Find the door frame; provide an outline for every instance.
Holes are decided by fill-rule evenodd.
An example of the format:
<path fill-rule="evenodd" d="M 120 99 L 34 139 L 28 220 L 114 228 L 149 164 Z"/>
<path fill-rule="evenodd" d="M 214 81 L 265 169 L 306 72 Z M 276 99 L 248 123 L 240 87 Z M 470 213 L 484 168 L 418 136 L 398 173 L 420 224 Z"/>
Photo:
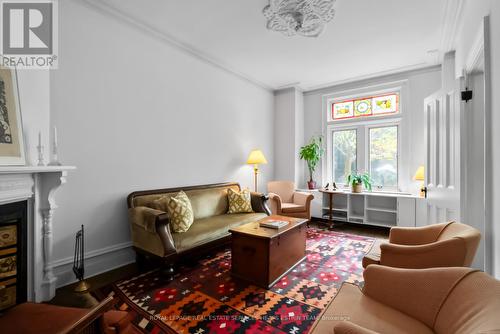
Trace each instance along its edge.
<path fill-rule="evenodd" d="M 485 16 L 473 42 L 472 47 L 466 59 L 464 71 L 466 77 L 482 72 L 484 76 L 484 96 L 473 95 L 473 99 L 481 98 L 484 99 L 484 119 L 483 123 L 484 131 L 484 157 L 483 166 L 484 178 L 481 180 L 484 191 L 482 207 L 484 211 L 474 214 L 481 214 L 484 221 L 484 230 L 482 235 L 484 242 L 484 271 L 490 274 L 493 274 L 493 231 L 492 210 L 493 206 L 492 199 L 493 187 L 492 182 L 488 182 L 492 177 L 493 173 L 492 169 L 491 114 L 491 71 L 490 30 L 489 16 Z M 462 143 L 462 152 L 466 153 L 467 149 L 466 145 L 470 138 L 465 137 Z M 471 103 L 466 103 L 466 113 L 470 112 Z M 467 193 L 467 184 L 465 181 L 463 191 Z M 467 130 L 463 133 L 467 137 Z M 473 198 L 469 200 L 481 200 Z M 465 159 L 469 159 L 466 154 Z M 471 87 L 473 91 L 475 87 Z M 465 171 L 472 173 L 473 171 Z"/>

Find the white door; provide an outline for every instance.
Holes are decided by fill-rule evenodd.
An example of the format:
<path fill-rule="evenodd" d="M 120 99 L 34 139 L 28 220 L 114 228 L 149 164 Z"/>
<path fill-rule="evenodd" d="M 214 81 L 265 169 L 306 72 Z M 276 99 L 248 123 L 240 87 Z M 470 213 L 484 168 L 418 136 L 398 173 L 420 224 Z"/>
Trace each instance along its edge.
<path fill-rule="evenodd" d="M 460 163 L 460 127 L 462 123 L 462 103 L 460 99 L 460 80 L 454 80 L 452 75 L 447 86 L 424 100 L 426 154 L 425 169 L 425 180 L 427 191 L 427 224 L 433 224 L 454 220 L 461 221 L 461 209 L 460 182 L 461 178 Z"/>

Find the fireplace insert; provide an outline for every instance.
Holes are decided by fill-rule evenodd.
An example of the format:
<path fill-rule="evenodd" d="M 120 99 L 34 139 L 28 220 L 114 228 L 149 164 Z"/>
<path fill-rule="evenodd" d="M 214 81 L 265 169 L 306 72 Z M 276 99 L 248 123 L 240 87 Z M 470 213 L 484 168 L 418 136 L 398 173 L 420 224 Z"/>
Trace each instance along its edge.
<path fill-rule="evenodd" d="M 27 201 L 0 205 L 0 311 L 26 301 L 27 297 Z"/>

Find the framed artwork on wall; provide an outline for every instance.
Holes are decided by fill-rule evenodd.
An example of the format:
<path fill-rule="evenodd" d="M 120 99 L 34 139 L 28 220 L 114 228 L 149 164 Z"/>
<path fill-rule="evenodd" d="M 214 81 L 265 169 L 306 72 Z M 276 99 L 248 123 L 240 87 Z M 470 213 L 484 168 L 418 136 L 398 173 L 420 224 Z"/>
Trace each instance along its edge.
<path fill-rule="evenodd" d="M 26 165 L 24 142 L 22 123 L 16 70 L 0 66 L 0 165 Z"/>

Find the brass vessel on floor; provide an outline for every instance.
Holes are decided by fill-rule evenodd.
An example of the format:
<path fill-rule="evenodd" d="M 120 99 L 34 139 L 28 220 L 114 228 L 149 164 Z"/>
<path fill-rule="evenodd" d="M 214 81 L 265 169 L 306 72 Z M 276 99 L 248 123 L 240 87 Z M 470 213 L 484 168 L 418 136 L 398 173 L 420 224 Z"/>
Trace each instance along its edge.
<path fill-rule="evenodd" d="M 85 280 L 81 280 L 76 286 L 74 290 L 75 292 L 80 293 L 84 293 L 89 291 L 90 287 L 90 286 Z"/>

